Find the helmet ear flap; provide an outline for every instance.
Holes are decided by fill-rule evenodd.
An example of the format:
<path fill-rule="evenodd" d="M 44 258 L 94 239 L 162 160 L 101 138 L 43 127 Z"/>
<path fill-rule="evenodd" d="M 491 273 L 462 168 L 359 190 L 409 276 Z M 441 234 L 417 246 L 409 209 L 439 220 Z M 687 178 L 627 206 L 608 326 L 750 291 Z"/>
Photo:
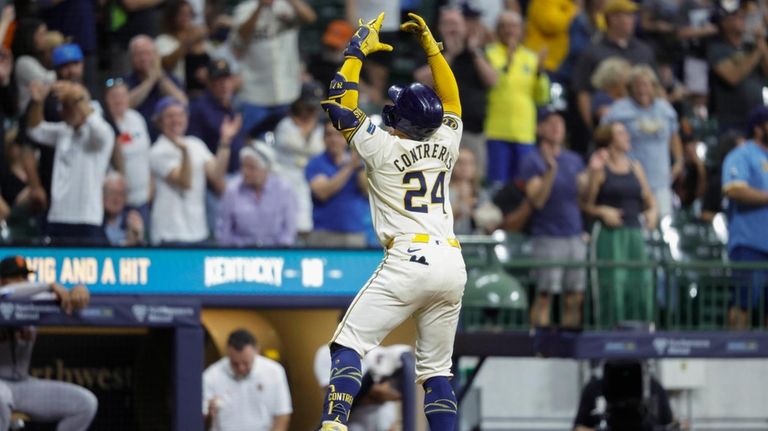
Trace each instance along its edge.
<path fill-rule="evenodd" d="M 385 125 L 394 128 L 398 120 L 398 116 L 394 105 L 388 105 L 383 107 L 382 113 L 383 121 Z"/>

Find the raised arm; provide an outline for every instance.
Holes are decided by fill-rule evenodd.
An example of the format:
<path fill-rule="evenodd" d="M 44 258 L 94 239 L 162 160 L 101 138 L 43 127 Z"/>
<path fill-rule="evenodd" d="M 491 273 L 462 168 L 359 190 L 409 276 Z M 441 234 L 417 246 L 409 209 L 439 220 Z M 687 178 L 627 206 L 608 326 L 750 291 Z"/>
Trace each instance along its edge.
<path fill-rule="evenodd" d="M 341 132 L 348 141 L 365 118 L 365 114 L 358 108 L 358 101 L 359 95 L 358 84 L 363 60 L 369 54 L 380 51 L 393 51 L 393 46 L 379 42 L 379 31 L 384 18 L 384 12 L 375 19 L 365 24 L 360 20 L 360 26 L 350 41 L 344 53 L 345 57 L 344 63 L 331 82 L 329 90 L 329 98 L 321 103 L 323 109 L 327 112 L 334 127 Z"/>
<path fill-rule="evenodd" d="M 418 38 L 420 44 L 427 56 L 427 60 L 433 76 L 435 93 L 437 93 L 443 105 L 444 112 L 454 114 L 460 117 L 462 113 L 457 83 L 455 77 L 446 60 L 441 53 L 441 44 L 436 41 L 429 28 L 421 17 L 413 13 L 408 13 L 412 20 L 402 24 L 400 29 L 403 31 L 414 33 Z"/>

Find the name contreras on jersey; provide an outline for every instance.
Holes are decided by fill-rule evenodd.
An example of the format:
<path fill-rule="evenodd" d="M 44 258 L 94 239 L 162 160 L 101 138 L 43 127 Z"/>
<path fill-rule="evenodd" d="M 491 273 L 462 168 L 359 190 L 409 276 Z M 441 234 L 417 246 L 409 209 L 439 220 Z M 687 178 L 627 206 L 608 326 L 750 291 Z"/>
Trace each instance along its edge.
<path fill-rule="evenodd" d="M 423 143 L 411 149 L 407 152 L 403 153 L 392 162 L 399 172 L 403 172 L 413 164 L 424 158 L 438 159 L 444 163 L 448 169 L 451 169 L 454 161 L 447 147 L 436 143 Z"/>

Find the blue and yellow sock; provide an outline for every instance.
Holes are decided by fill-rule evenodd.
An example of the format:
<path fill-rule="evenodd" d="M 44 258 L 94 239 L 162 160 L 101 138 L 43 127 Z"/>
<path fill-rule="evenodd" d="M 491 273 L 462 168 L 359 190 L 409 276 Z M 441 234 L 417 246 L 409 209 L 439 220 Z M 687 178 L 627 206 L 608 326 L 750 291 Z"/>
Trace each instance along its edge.
<path fill-rule="evenodd" d="M 448 378 L 444 376 L 438 376 L 429 379 L 423 384 L 425 391 L 424 409 L 431 431 L 453 431 L 458 429 L 457 420 L 457 401 Z"/>
<path fill-rule="evenodd" d="M 334 343 L 331 347 L 332 366 L 329 387 L 325 400 L 322 421 L 328 421 L 337 422 L 346 425 L 354 399 L 361 387 L 362 377 L 360 356 L 353 350 Z"/>

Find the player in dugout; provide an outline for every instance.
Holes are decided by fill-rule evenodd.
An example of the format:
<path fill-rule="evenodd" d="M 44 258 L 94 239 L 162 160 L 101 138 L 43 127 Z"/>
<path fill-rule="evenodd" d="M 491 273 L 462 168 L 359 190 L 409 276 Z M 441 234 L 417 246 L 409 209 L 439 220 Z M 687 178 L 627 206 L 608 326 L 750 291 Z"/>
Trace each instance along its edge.
<path fill-rule="evenodd" d="M 415 14 L 409 14 L 412 20 L 403 24 L 401 30 L 414 33 L 425 52 L 434 79 L 435 89 L 416 83 L 406 87 L 392 86 L 388 92 L 395 105 L 384 107 L 383 119 L 389 133 L 373 123 L 358 107 L 358 81 L 363 62 L 369 53 L 393 50 L 391 46 L 380 42 L 379 33 L 384 17 L 383 13 L 366 24 L 362 22 L 345 50 L 345 62 L 330 84 L 329 99 L 321 103 L 335 128 L 341 131 L 351 147 L 365 161 L 374 227 L 379 241 L 387 251 L 382 263 L 354 300 L 331 340 L 331 375 L 322 417 L 322 431 L 346 431 L 351 407 L 361 387 L 361 358 L 378 345 L 388 333 L 410 316 L 417 320 L 416 365 L 417 382 L 425 388 L 424 410 L 431 430 L 452 431 L 457 429 L 457 402 L 450 383 L 453 345 L 466 278 L 466 270 L 459 244 L 453 233 L 453 218 L 447 186 L 458 156 L 462 132 L 461 107 L 456 80 L 437 43 L 423 19 Z"/>
<path fill-rule="evenodd" d="M 12 411 L 18 411 L 30 417 L 32 421 L 57 423 L 56 431 L 86 431 L 96 414 L 98 404 L 96 396 L 85 388 L 71 383 L 34 378 L 29 375 L 31 357 L 36 338 L 36 331 L 34 327 L 5 327 L 0 329 L 0 431 L 10 430 Z M 55 283 L 30 282 L 28 276 L 33 272 L 28 267 L 24 258 L 20 256 L 10 256 L 0 260 L 0 301 L 24 299 L 46 299 L 48 295 L 59 303 L 63 311 L 68 314 L 86 307 L 90 298 L 88 290 L 82 284 L 69 290 Z"/>

